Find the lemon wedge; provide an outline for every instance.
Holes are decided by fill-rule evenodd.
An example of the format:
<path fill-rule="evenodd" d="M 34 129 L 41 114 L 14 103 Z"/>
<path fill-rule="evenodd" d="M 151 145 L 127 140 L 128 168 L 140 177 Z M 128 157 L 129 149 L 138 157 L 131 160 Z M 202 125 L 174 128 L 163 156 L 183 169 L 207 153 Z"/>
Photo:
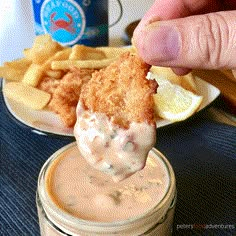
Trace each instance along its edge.
<path fill-rule="evenodd" d="M 181 121 L 187 119 L 197 111 L 201 103 L 202 103 L 203 97 L 195 94 L 189 91 L 178 85 L 172 83 L 168 80 L 166 78 L 162 77 L 152 74 L 150 79 L 156 79 L 159 85 L 157 92 L 154 96 L 155 110 L 156 114 L 160 117 L 167 120 L 172 121 Z"/>
<path fill-rule="evenodd" d="M 172 84 L 176 84 L 182 87 L 187 90 L 192 91 L 190 92 L 196 93 L 197 91 L 197 89 L 194 76 L 193 75 L 191 72 L 186 75 L 180 76 L 176 75 L 172 70 L 172 69 L 168 67 L 163 67 L 153 66 L 150 68 L 150 72 L 152 73 L 163 77 L 170 81 Z"/>

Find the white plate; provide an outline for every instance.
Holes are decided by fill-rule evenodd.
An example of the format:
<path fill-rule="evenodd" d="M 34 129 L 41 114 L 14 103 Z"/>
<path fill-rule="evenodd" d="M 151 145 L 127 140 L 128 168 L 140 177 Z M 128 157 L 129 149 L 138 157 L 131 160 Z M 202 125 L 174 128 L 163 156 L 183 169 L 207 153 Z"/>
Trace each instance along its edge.
<path fill-rule="evenodd" d="M 50 111 L 46 110 L 34 110 L 27 108 L 23 105 L 19 103 L 13 101 L 7 98 L 3 94 L 5 102 L 7 108 L 12 115 L 19 121 L 33 130 L 31 131 L 41 134 L 53 134 L 67 136 L 73 136 L 73 128 L 66 128 L 63 124 L 58 115 Z M 217 88 L 197 77 L 196 78 L 196 83 L 199 94 L 203 96 L 203 100 L 201 105 L 199 111 L 201 110 L 210 104 L 219 96 L 220 92 Z M 164 120 L 157 120 L 157 128 L 169 125 L 175 123 L 170 121 Z M 5 80 L 4 79 L 2 87 L 4 87 Z"/>

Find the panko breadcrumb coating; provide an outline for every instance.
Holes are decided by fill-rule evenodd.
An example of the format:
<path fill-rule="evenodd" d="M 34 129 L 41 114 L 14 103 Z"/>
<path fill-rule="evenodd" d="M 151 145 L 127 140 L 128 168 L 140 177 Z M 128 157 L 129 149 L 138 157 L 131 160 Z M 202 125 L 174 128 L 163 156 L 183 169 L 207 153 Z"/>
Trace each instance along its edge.
<path fill-rule="evenodd" d="M 158 86 L 155 80 L 149 80 L 145 78 L 150 68 L 150 66 L 144 62 L 136 55 L 126 52 L 119 59 L 105 68 L 93 73 L 92 77 L 86 85 L 82 88 L 80 96 L 80 102 L 85 110 L 89 110 L 95 112 L 105 113 L 111 120 L 115 124 L 123 128 L 128 128 L 131 122 L 146 122 L 149 124 L 155 124 L 153 94 L 155 93 Z"/>
<path fill-rule="evenodd" d="M 80 69 L 73 67 L 69 72 L 65 74 L 63 78 L 60 80 L 51 79 L 47 78 L 43 81 L 41 83 L 39 87 L 44 90 L 52 94 L 52 99 L 48 105 L 49 109 L 58 114 L 66 126 L 67 127 L 73 127 L 76 121 L 76 107 L 79 99 L 82 86 L 87 83 L 90 79 L 92 74 L 95 70 L 91 69 Z"/>
<path fill-rule="evenodd" d="M 44 77 L 43 79 L 38 86 L 38 89 L 42 90 L 51 94 L 51 96 L 59 85 L 60 84 L 60 80 L 50 77 Z"/>

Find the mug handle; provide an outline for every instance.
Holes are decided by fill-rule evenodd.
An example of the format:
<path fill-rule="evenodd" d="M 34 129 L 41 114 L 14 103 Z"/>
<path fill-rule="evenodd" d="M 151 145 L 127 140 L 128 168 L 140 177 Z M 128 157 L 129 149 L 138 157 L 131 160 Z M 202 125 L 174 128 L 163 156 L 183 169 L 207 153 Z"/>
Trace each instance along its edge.
<path fill-rule="evenodd" d="M 114 26 L 120 21 L 123 15 L 123 8 L 122 4 L 120 0 L 117 0 L 118 6 L 119 4 L 120 12 L 120 13 L 118 17 L 113 23 L 109 25 L 109 29 L 110 28 Z"/>

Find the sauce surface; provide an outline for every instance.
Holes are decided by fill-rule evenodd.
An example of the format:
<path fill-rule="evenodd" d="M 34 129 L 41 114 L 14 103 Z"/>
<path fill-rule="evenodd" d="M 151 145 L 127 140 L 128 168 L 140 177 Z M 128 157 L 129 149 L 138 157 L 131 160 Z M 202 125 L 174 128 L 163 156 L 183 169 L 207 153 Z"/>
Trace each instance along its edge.
<path fill-rule="evenodd" d="M 140 123 L 132 122 L 128 129 L 124 129 L 112 123 L 106 115 L 102 113 L 94 113 L 83 109 L 82 105 L 78 102 L 77 111 L 77 120 L 74 129 L 74 133 L 79 149 L 83 156 L 88 162 L 91 165 L 95 168 L 105 173 L 110 174 L 115 182 L 120 181 L 128 177 L 145 166 L 146 160 L 148 153 L 154 145 L 156 140 L 156 129 L 155 125 L 151 125 L 144 122 Z"/>
<path fill-rule="evenodd" d="M 49 168 L 46 174 L 46 189 L 52 201 L 60 208 L 70 214 L 81 219 L 100 222 L 110 222 L 128 219 L 144 213 L 159 203 L 163 198 L 167 192 L 170 184 L 169 174 L 165 163 L 159 158 L 154 157 L 152 151 L 149 153 L 146 165 L 142 170 L 137 172 L 128 178 L 120 182 L 115 183 L 110 176 L 102 172 L 91 167 L 85 159 L 81 155 L 76 145 L 75 145 L 63 153 L 55 160 Z"/>

